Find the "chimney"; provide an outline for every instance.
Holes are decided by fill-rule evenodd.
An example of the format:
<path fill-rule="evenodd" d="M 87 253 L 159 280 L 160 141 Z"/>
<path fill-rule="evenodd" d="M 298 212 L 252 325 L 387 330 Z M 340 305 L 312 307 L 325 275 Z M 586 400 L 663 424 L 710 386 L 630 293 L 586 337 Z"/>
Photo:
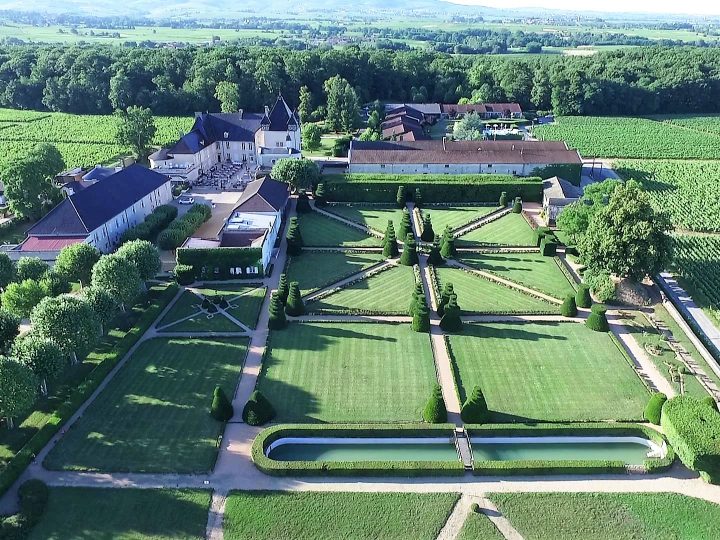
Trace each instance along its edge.
<path fill-rule="evenodd" d="M 264 108 L 265 112 L 265 115 L 268 116 L 269 116 L 269 108 L 266 104 Z"/>
<path fill-rule="evenodd" d="M 442 140 L 443 150 L 444 151 L 446 151 L 446 136 L 443 136 Z"/>
<path fill-rule="evenodd" d="M 243 110 L 242 108 L 238 110 L 239 117 L 242 121 L 244 111 Z"/>

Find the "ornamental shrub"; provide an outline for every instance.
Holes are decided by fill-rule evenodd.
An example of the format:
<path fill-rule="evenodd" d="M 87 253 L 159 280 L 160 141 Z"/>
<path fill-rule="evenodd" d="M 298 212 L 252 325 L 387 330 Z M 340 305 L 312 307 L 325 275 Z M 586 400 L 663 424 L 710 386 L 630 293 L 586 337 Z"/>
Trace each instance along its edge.
<path fill-rule="evenodd" d="M 444 307 L 444 312 L 439 324 L 441 329 L 447 332 L 461 332 L 463 328 L 463 324 L 461 318 L 460 319 L 461 310 L 457 303 L 457 296 L 454 294 L 450 296 L 448 303 Z"/>
<path fill-rule="evenodd" d="M 575 296 L 569 293 L 565 298 L 561 306 L 560 311 L 562 316 L 567 317 L 576 317 L 578 312 L 576 304 Z"/>
<path fill-rule="evenodd" d="M 444 264 L 445 262 L 441 254 L 440 242 L 436 239 L 430 249 L 427 261 L 428 264 L 432 266 L 439 266 Z"/>
<path fill-rule="evenodd" d="M 536 247 L 540 247 L 542 241 L 545 236 L 549 236 L 554 237 L 550 228 L 545 226 L 541 226 L 543 227 L 539 227 L 533 231 L 533 243 Z"/>
<path fill-rule="evenodd" d="M 547 235 L 542 238 L 540 245 L 540 251 L 543 256 L 552 257 L 556 256 L 557 247 L 557 243 L 551 240 L 553 238 Z"/>
<path fill-rule="evenodd" d="M 421 239 L 426 242 L 433 242 L 435 238 L 435 234 L 433 228 L 431 218 L 429 213 L 423 216 L 423 229 L 421 235 Z"/>
<path fill-rule="evenodd" d="M 450 282 L 448 282 L 443 285 L 439 299 L 437 312 L 440 317 L 442 317 L 444 313 L 444 309 L 449 301 L 451 296 L 455 295 L 453 284 Z"/>
<path fill-rule="evenodd" d="M 312 211 L 307 193 L 304 191 L 299 191 L 298 198 L 296 204 L 296 213 L 301 214 L 308 213 Z M 317 198 L 316 203 L 317 205 Z"/>
<path fill-rule="evenodd" d="M 422 206 L 422 195 L 421 191 L 419 187 L 418 186 L 415 190 L 414 195 L 414 202 L 415 206 L 419 208 L 420 207 Z"/>
<path fill-rule="evenodd" d="M 587 327 L 594 331 L 603 332 L 609 331 L 609 326 L 606 314 L 607 308 L 601 304 L 595 304 L 592 308 L 589 316 L 585 323 Z"/>
<path fill-rule="evenodd" d="M 667 401 L 667 397 L 664 393 L 656 392 L 651 397 L 648 402 L 644 411 L 644 418 L 649 422 L 655 425 L 660 425 L 661 421 L 661 413 L 663 405 Z"/>
<path fill-rule="evenodd" d="M 412 234 L 411 217 L 407 209 L 403 209 L 402 217 L 399 229 L 397 232 L 398 238 L 402 239 L 406 238 L 408 234 Z"/>
<path fill-rule="evenodd" d="M 171 250 L 176 248 L 182 244 L 187 236 L 185 235 L 183 231 L 175 228 L 167 228 L 159 233 L 157 240 L 159 248 L 165 250 Z"/>
<path fill-rule="evenodd" d="M 314 195 L 315 202 L 316 206 L 323 207 L 327 205 L 326 191 L 324 183 L 319 183 L 316 187 Z"/>
<path fill-rule="evenodd" d="M 213 418 L 221 422 L 226 422 L 230 420 L 234 413 L 233 407 L 231 403 L 223 390 L 220 386 L 216 386 L 213 394 L 213 398 L 210 413 Z"/>
<path fill-rule="evenodd" d="M 0 537 L 4 540 L 21 540 L 27 538 L 32 530 L 40 521 L 45 512 L 49 497 L 49 490 L 46 484 L 40 480 L 29 480 L 21 485 L 18 491 L 19 505 L 19 513 L 7 517 L 0 516 Z"/>
<path fill-rule="evenodd" d="M 269 311 L 268 328 L 272 330 L 279 330 L 285 328 L 287 324 L 287 320 L 285 314 L 285 310 L 281 300 L 277 292 L 273 292 L 271 296 L 269 307 Z"/>
<path fill-rule="evenodd" d="M 292 217 L 290 220 L 286 236 L 287 242 L 287 254 L 292 255 L 298 255 L 302 252 L 303 242 L 298 222 L 297 217 Z"/>
<path fill-rule="evenodd" d="M 411 299 L 410 306 L 408 312 L 411 317 L 416 313 L 416 309 L 421 305 L 426 305 L 426 299 L 423 288 L 422 283 L 418 282 L 415 284 L 415 288 L 412 294 Z"/>
<path fill-rule="evenodd" d="M 590 308 L 592 305 L 592 299 L 590 293 L 589 287 L 586 283 L 581 283 L 578 287 L 575 297 L 577 307 L 582 308 Z"/>
<path fill-rule="evenodd" d="M 522 201 L 520 197 L 516 197 L 513 204 L 512 213 L 520 214 L 521 213 L 523 208 L 522 205 Z"/>
<path fill-rule="evenodd" d="M 249 425 L 254 426 L 260 426 L 270 421 L 274 418 L 276 413 L 271 403 L 267 399 L 259 390 L 255 390 L 250 397 L 243 409 L 242 416 L 243 420 Z"/>
<path fill-rule="evenodd" d="M 716 410 L 720 412 L 718 408 L 718 404 L 712 396 L 708 396 L 703 398 L 702 399 L 703 402 L 709 405 Z"/>
<path fill-rule="evenodd" d="M 479 513 L 480 511 L 480 507 L 478 503 L 472 503 L 471 507 L 471 511 L 474 513 Z"/>
<path fill-rule="evenodd" d="M 205 311 L 209 310 L 210 306 L 212 305 L 210 301 L 206 298 L 203 298 L 202 302 L 201 303 L 201 309 L 205 310 Z"/>
<path fill-rule="evenodd" d="M 301 295 L 298 282 L 291 282 L 289 286 L 289 292 L 285 308 L 285 313 L 290 316 L 302 316 L 305 312 L 305 307 Z"/>
<path fill-rule="evenodd" d="M 423 420 L 428 423 L 443 423 L 447 422 L 447 412 L 440 385 L 439 384 L 435 384 L 430 397 L 423 411 Z"/>
<path fill-rule="evenodd" d="M 440 253 L 442 257 L 446 259 L 453 258 L 456 256 L 456 251 L 455 240 L 454 235 L 450 232 L 448 232 L 443 236 Z"/>
<path fill-rule="evenodd" d="M 418 332 L 429 332 L 431 327 L 430 318 L 430 312 L 428 306 L 424 302 L 421 304 L 419 304 L 413 315 L 412 327 L 413 331 Z"/>
<path fill-rule="evenodd" d="M 416 248 L 416 244 L 412 234 L 408 234 L 405 241 L 403 250 L 400 259 L 400 264 L 407 266 L 413 266 L 419 263 L 419 261 Z"/>
<path fill-rule="evenodd" d="M 180 285 L 188 285 L 192 284 L 195 280 L 195 274 L 194 267 L 190 265 L 181 264 L 177 264 L 174 269 L 174 274 L 176 282 Z"/>
<path fill-rule="evenodd" d="M 615 298 L 615 284 L 609 272 L 603 271 L 598 272 L 592 271 L 587 271 L 584 275 L 584 281 L 586 282 L 596 299 L 601 302 L 609 302 Z"/>
<path fill-rule="evenodd" d="M 713 483 L 720 483 L 720 446 L 718 442 L 720 438 L 720 414 L 705 401 L 688 396 L 678 396 L 667 401 L 662 408 L 661 425 L 668 440 L 683 464 L 692 470 L 698 471 L 704 479 Z"/>
<path fill-rule="evenodd" d="M 393 223 L 390 219 L 388 223 L 383 240 L 383 256 L 386 258 L 396 258 L 399 254 L 399 249 L 397 243 L 396 235 Z"/>
<path fill-rule="evenodd" d="M 396 202 L 399 208 L 403 208 L 406 206 L 407 198 L 404 185 L 399 185 L 397 191 L 396 198 Z"/>
<path fill-rule="evenodd" d="M 490 416 L 486 401 L 479 385 L 475 385 L 470 396 L 463 405 L 461 409 L 461 418 L 464 423 L 477 424 L 482 424 L 490 421 Z"/>
<path fill-rule="evenodd" d="M 286 274 L 284 273 L 279 276 L 278 288 L 276 293 L 280 302 L 285 306 L 289 292 L 289 287 Z"/>
<path fill-rule="evenodd" d="M 507 207 L 508 198 L 507 193 L 506 191 L 502 191 L 500 195 L 499 202 L 498 201 L 499 206 L 503 208 Z"/>

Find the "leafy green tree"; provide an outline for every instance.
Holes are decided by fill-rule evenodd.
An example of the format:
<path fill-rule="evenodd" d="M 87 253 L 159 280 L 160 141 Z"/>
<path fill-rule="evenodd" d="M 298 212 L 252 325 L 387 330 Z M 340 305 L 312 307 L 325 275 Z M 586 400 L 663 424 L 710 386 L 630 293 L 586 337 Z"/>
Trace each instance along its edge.
<path fill-rule="evenodd" d="M 290 255 L 300 255 L 302 252 L 303 242 L 297 218 L 295 217 L 291 217 L 286 235 L 287 243 L 287 253 Z"/>
<path fill-rule="evenodd" d="M 437 384 L 435 384 L 431 395 L 423 411 L 423 420 L 428 423 L 443 423 L 447 422 L 447 411 L 442 393 L 441 387 Z"/>
<path fill-rule="evenodd" d="M 83 297 L 88 303 L 96 315 L 100 324 L 100 335 L 103 335 L 105 327 L 115 318 L 120 308 L 120 306 L 109 292 L 103 289 L 96 287 L 87 287 L 83 292 Z"/>
<path fill-rule="evenodd" d="M 298 282 L 291 282 L 289 286 L 289 292 L 286 305 L 285 306 L 285 312 L 287 315 L 296 317 L 305 314 L 305 307 L 302 298 Z"/>
<path fill-rule="evenodd" d="M 66 358 L 58 346 L 51 341 L 37 335 L 31 331 L 16 340 L 12 348 L 12 356 L 20 362 L 31 369 L 40 383 L 40 391 L 42 395 L 47 395 L 47 381 L 54 379 L 62 373 L 66 366 Z"/>
<path fill-rule="evenodd" d="M 396 202 L 399 208 L 405 208 L 407 200 L 407 194 L 405 190 L 405 186 L 399 185 L 397 191 L 396 198 Z"/>
<path fill-rule="evenodd" d="M 285 273 L 284 273 L 279 276 L 278 288 L 276 292 L 280 301 L 283 305 L 286 303 L 289 292 L 289 287 L 287 277 Z"/>
<path fill-rule="evenodd" d="M 476 385 L 473 388 L 470 396 L 463 405 L 461 409 L 461 418 L 465 423 L 476 424 L 486 423 L 490 421 L 490 415 L 487 404 L 480 387 Z"/>
<path fill-rule="evenodd" d="M 216 420 L 220 422 L 227 422 L 232 418 L 234 411 L 232 404 L 223 390 L 220 386 L 216 386 L 213 393 L 213 397 L 210 411 L 210 415 Z"/>
<path fill-rule="evenodd" d="M 17 361 L 6 357 L 0 357 L 0 417 L 5 418 L 8 428 L 12 429 L 14 425 L 14 419 L 30 410 L 34 403 L 37 395 L 37 381 L 31 369 Z"/>
<path fill-rule="evenodd" d="M 215 93 L 215 97 L 220 103 L 221 112 L 226 113 L 233 113 L 239 110 L 241 99 L 239 88 L 237 84 L 229 81 L 220 81 L 216 86 Z"/>
<path fill-rule="evenodd" d="M 140 161 L 144 160 L 148 155 L 151 142 L 156 132 L 156 128 L 153 116 L 150 109 L 137 106 L 131 106 L 126 109 L 118 111 L 116 114 L 119 120 L 116 136 L 116 140 L 119 145 L 125 147 L 130 148 L 133 152 L 136 158 Z"/>
<path fill-rule="evenodd" d="M 60 190 L 53 185 L 53 178 L 64 169 L 65 164 L 58 149 L 48 143 L 37 144 L 26 156 L 8 160 L 0 174 L 5 187 L 5 194 L 9 201 L 10 210 L 19 217 L 35 220 L 41 217 L 44 210 L 60 200 L 62 196 Z"/>
<path fill-rule="evenodd" d="M 59 253 L 55 263 L 54 270 L 65 277 L 67 280 L 79 282 L 82 288 L 90 283 L 92 269 L 95 264 L 99 260 L 101 255 L 99 251 L 93 246 L 84 242 L 83 242 L 64 247 Z"/>
<path fill-rule="evenodd" d="M 85 357 L 98 341 L 100 333 L 100 325 L 97 316 L 90 305 L 84 300 L 71 295 L 63 295 L 56 297 L 43 299 L 33 310 L 30 317 L 33 330 L 39 336 L 54 342 L 65 354 L 71 358 L 72 363 L 76 363 L 79 357 Z"/>
<path fill-rule="evenodd" d="M 35 306 L 39 304 L 41 300 L 47 296 L 45 291 L 38 281 L 30 279 L 19 282 L 11 283 L 0 296 L 2 307 L 20 319 L 28 318 L 31 312 Z"/>
<path fill-rule="evenodd" d="M 586 270 L 583 276 L 584 281 L 590 288 L 595 299 L 602 303 L 612 301 L 615 297 L 616 285 L 609 272 L 605 271 L 598 272 L 593 270 Z"/>
<path fill-rule="evenodd" d="M 483 134 L 484 124 L 479 115 L 472 113 L 465 114 L 463 118 L 456 122 L 453 127 L 453 138 L 456 140 L 483 140 Z"/>
<path fill-rule="evenodd" d="M 556 226 L 570 237 L 573 242 L 577 242 L 585 233 L 593 216 L 601 209 L 608 204 L 611 195 L 621 182 L 614 180 L 604 180 L 606 181 L 591 184 L 584 189 L 582 197 L 576 202 L 566 206 L 556 219 Z"/>
<path fill-rule="evenodd" d="M 272 330 L 279 330 L 285 328 L 287 324 L 284 307 L 278 292 L 274 292 L 271 296 L 269 307 L 269 311 L 268 328 Z"/>
<path fill-rule="evenodd" d="M 49 265 L 44 261 L 37 257 L 20 257 L 16 264 L 16 279 L 19 281 L 30 279 L 38 281 L 43 277 L 49 269 Z"/>
<path fill-rule="evenodd" d="M 259 390 L 255 390 L 250 397 L 243 409 L 242 416 L 243 420 L 249 425 L 254 426 L 262 425 L 272 420 L 275 416 L 276 412 L 272 405 L 269 401 Z"/>
<path fill-rule="evenodd" d="M 657 212 L 651 205 L 649 197 L 635 181 L 629 181 L 614 190 L 607 205 L 600 209 L 593 217 L 585 234 L 578 245 L 583 262 L 591 272 L 606 272 L 621 277 L 637 281 L 666 269 L 672 260 L 673 242 L 668 233 L 672 227 L 666 214 Z"/>
<path fill-rule="evenodd" d="M 70 292 L 72 288 L 70 284 L 65 277 L 59 274 L 53 269 L 46 273 L 39 283 L 46 297 L 47 296 L 56 296 Z"/>
<path fill-rule="evenodd" d="M 91 286 L 105 290 L 113 296 L 119 304 L 121 311 L 125 311 L 127 305 L 131 303 L 136 299 L 141 287 L 141 282 L 140 275 L 136 266 L 131 261 L 124 257 L 115 254 L 102 256 L 92 269 Z"/>
<path fill-rule="evenodd" d="M 307 86 L 302 86 L 299 91 L 299 100 L 298 111 L 300 118 L 301 122 L 307 122 L 311 119 L 313 107 L 312 102 L 312 94 L 310 90 Z"/>
<path fill-rule="evenodd" d="M 125 243 L 116 251 L 115 255 L 129 261 L 137 270 L 141 281 L 143 282 L 155 278 L 161 267 L 160 255 L 156 246 L 150 242 L 145 240 L 134 240 Z"/>
<path fill-rule="evenodd" d="M 0 352 L 6 352 L 19 333 L 20 318 L 6 309 L 0 309 Z"/>
<path fill-rule="evenodd" d="M 383 256 L 386 258 L 395 258 L 399 255 L 399 251 L 395 232 L 393 222 L 390 220 L 388 220 L 388 224 L 384 235 L 383 242 Z"/>
<path fill-rule="evenodd" d="M 327 129 L 337 132 L 340 131 L 350 131 L 357 125 L 359 118 L 359 104 L 357 96 L 353 88 L 349 85 L 348 81 L 337 75 L 336 75 L 325 81 L 323 87 L 327 97 L 326 115 L 325 124 Z"/>
<path fill-rule="evenodd" d="M 435 238 L 435 233 L 433 229 L 431 218 L 429 213 L 426 213 L 423 217 L 423 229 L 421 235 L 421 239 L 426 242 L 433 242 Z"/>
<path fill-rule="evenodd" d="M 7 286 L 10 283 L 16 279 L 16 271 L 15 266 L 13 262 L 6 253 L 0 252 L 0 290 L 4 290 Z"/>
<path fill-rule="evenodd" d="M 463 323 L 460 316 L 461 310 L 457 303 L 457 297 L 454 293 L 450 297 L 447 303 L 444 307 L 443 314 L 439 324 L 441 329 L 447 332 L 461 332 L 463 328 Z"/>
<path fill-rule="evenodd" d="M 408 234 L 406 237 L 400 259 L 400 264 L 407 266 L 412 266 L 417 265 L 419 261 L 417 253 L 416 244 L 414 238 L 412 234 Z"/>
<path fill-rule="evenodd" d="M 319 149 L 321 146 L 321 140 L 322 130 L 317 124 L 311 123 L 307 123 L 302 126 L 301 131 L 302 144 L 304 148 L 311 151 Z"/>
<path fill-rule="evenodd" d="M 319 170 L 314 161 L 303 158 L 299 159 L 295 158 L 284 158 L 278 160 L 273 166 L 271 172 L 272 179 L 288 183 L 295 190 L 306 190 L 317 184 L 320 178 Z"/>

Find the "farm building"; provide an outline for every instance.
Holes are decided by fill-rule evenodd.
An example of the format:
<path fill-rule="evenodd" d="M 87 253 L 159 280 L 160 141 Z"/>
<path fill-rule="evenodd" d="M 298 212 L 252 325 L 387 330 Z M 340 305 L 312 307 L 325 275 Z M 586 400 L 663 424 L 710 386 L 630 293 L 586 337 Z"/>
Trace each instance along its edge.
<path fill-rule="evenodd" d="M 570 204 L 577 202 L 582 194 L 582 188 L 578 187 L 563 179 L 556 176 L 547 179 L 543 181 L 543 211 L 548 225 L 554 225 L 555 221 L 564 208 Z"/>
<path fill-rule="evenodd" d="M 440 119 L 442 113 L 440 104 L 436 103 L 396 103 L 392 104 L 386 104 L 385 107 L 386 118 L 390 117 L 398 113 L 403 114 L 404 110 L 416 117 L 416 120 L 422 120 L 429 123 L 433 123 L 439 119 Z"/>
<path fill-rule="evenodd" d="M 572 166 L 580 169 L 582 161 L 578 152 L 569 148 L 563 141 L 451 141 L 443 140 L 405 141 L 401 142 L 379 141 L 352 141 L 349 153 L 349 173 L 427 174 L 510 174 L 518 176 L 530 176 L 536 174 L 541 174 L 541 170 L 553 166 Z"/>
<path fill-rule="evenodd" d="M 71 194 L 28 230 L 27 238 L 13 250 L 7 253 L 12 257 L 35 256 L 53 262 L 61 248 L 75 243 L 86 242 L 104 253 L 111 252 L 125 231 L 143 221 L 155 208 L 172 200 L 170 181 L 168 177 L 138 165 L 134 165 L 102 178 Z"/>
<path fill-rule="evenodd" d="M 502 118 L 522 118 L 523 113 L 522 109 L 518 103 L 481 103 L 477 104 L 441 104 L 442 117 L 447 118 L 458 118 L 470 113 L 474 113 L 485 119 Z"/>

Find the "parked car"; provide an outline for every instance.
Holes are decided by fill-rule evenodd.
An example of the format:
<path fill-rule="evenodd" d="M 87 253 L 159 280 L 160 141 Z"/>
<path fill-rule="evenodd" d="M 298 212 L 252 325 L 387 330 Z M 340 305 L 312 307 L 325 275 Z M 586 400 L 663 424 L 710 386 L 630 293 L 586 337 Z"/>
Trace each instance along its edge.
<path fill-rule="evenodd" d="M 195 200 L 194 201 L 194 197 L 187 195 L 183 195 L 178 198 L 178 202 L 179 204 L 188 205 L 194 204 Z"/>

